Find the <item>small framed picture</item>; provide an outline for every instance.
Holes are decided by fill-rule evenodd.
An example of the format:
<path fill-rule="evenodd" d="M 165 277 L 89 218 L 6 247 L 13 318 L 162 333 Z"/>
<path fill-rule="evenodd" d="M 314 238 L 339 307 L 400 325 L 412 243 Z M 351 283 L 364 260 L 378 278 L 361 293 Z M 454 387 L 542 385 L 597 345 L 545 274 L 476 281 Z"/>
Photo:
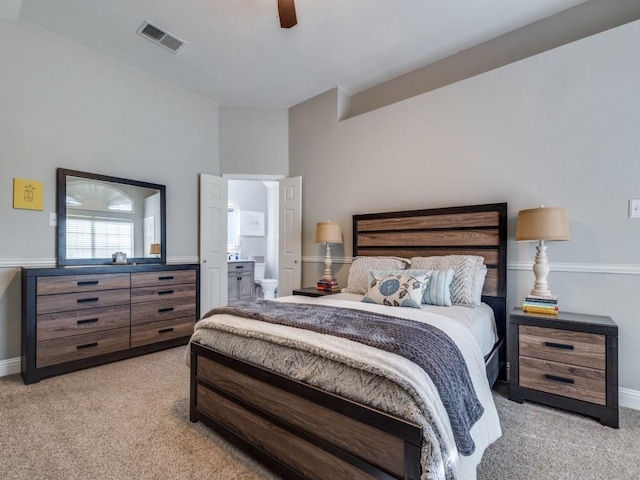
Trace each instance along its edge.
<path fill-rule="evenodd" d="M 265 236 L 264 227 L 264 212 L 260 212 L 241 210 L 240 213 L 240 236 Z"/>

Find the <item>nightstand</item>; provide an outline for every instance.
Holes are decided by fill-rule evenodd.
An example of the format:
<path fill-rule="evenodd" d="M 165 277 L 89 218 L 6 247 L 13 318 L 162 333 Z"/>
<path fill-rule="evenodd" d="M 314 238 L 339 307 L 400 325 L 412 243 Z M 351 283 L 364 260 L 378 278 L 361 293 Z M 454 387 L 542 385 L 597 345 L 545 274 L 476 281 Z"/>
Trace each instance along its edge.
<path fill-rule="evenodd" d="M 319 297 L 336 294 L 341 292 L 323 291 L 319 290 L 315 287 L 307 287 L 304 288 L 293 290 L 293 295 L 299 295 L 311 297 Z"/>
<path fill-rule="evenodd" d="M 510 399 L 519 403 L 528 400 L 598 418 L 601 424 L 617 428 L 619 424 L 618 403 L 618 327 L 610 317 L 562 312 L 556 315 L 526 313 L 516 307 L 509 316 Z"/>

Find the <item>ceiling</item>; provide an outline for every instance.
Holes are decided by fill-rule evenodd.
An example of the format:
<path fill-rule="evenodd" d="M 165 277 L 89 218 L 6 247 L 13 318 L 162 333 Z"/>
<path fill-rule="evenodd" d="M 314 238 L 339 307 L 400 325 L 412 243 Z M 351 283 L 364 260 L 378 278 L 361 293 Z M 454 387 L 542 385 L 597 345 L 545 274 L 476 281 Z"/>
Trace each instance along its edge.
<path fill-rule="evenodd" d="M 21 0 L 9 0 L 21 21 L 33 24 L 220 104 L 233 105 L 289 107 L 332 88 L 339 87 L 350 95 L 586 1 L 583 0 L 296 0 L 298 25 L 290 29 L 280 29 L 275 0 Z M 137 35 L 136 31 L 147 20 L 188 43 L 174 54 Z"/>

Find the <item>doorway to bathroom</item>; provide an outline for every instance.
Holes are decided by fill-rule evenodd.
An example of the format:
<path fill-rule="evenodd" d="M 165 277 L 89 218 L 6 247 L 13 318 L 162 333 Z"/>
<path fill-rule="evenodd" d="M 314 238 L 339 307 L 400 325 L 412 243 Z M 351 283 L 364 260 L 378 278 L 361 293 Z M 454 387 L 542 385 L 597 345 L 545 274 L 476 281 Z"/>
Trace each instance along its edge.
<path fill-rule="evenodd" d="M 258 178 L 225 176 L 228 180 L 227 248 L 229 261 L 253 260 L 254 264 L 255 293 L 257 298 L 272 298 L 277 295 L 277 285 L 279 265 L 279 245 L 278 241 L 279 223 L 279 178 L 285 177 L 256 177 Z"/>
<path fill-rule="evenodd" d="M 199 173 L 199 207 L 200 295 L 201 311 L 205 312 L 214 307 L 226 305 L 228 296 L 229 238 L 227 233 L 229 221 L 228 183 L 232 180 L 256 180 L 262 182 L 273 182 L 277 184 L 276 192 L 271 194 L 278 200 L 271 203 L 275 208 L 277 213 L 268 217 L 268 207 L 264 219 L 250 210 L 243 224 L 242 209 L 234 207 L 233 214 L 237 219 L 233 224 L 239 238 L 235 240 L 234 259 L 236 250 L 239 258 L 256 254 L 249 251 L 243 246 L 242 237 L 255 235 L 243 235 L 243 232 L 258 233 L 265 229 L 265 244 L 267 239 L 275 240 L 277 261 L 269 263 L 277 265 L 269 272 L 277 272 L 277 287 L 280 296 L 291 295 L 294 289 L 299 288 L 301 283 L 302 177 L 259 176 L 237 175 L 226 174 L 222 177 Z M 264 260 L 269 261 L 267 252 Z"/>

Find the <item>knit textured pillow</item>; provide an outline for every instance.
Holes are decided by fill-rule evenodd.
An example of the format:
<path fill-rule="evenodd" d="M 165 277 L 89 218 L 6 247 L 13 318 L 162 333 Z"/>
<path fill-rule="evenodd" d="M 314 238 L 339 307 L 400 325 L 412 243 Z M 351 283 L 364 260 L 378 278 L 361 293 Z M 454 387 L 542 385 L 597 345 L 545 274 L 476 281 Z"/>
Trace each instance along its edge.
<path fill-rule="evenodd" d="M 476 293 L 478 289 L 476 285 L 478 281 L 477 270 L 487 268 L 484 264 L 484 258 L 480 256 L 462 255 L 447 255 L 448 256 L 413 257 L 411 260 L 412 267 L 420 269 L 441 270 L 453 269 L 454 273 L 451 285 L 451 300 L 453 305 L 460 305 L 464 306 L 475 307 L 479 305 Z"/>
<path fill-rule="evenodd" d="M 356 257 L 350 267 L 347 284 L 345 291 L 350 293 L 367 294 L 368 284 L 369 271 L 374 270 L 405 270 L 410 263 L 409 260 L 397 257 L 377 257 Z"/>
<path fill-rule="evenodd" d="M 369 275 L 369 283 L 366 295 L 362 301 L 364 302 L 392 306 L 420 308 L 424 291 L 429 279 L 429 275 L 425 274 L 421 275 L 413 275 L 404 273 L 400 274 L 372 271 Z"/>

